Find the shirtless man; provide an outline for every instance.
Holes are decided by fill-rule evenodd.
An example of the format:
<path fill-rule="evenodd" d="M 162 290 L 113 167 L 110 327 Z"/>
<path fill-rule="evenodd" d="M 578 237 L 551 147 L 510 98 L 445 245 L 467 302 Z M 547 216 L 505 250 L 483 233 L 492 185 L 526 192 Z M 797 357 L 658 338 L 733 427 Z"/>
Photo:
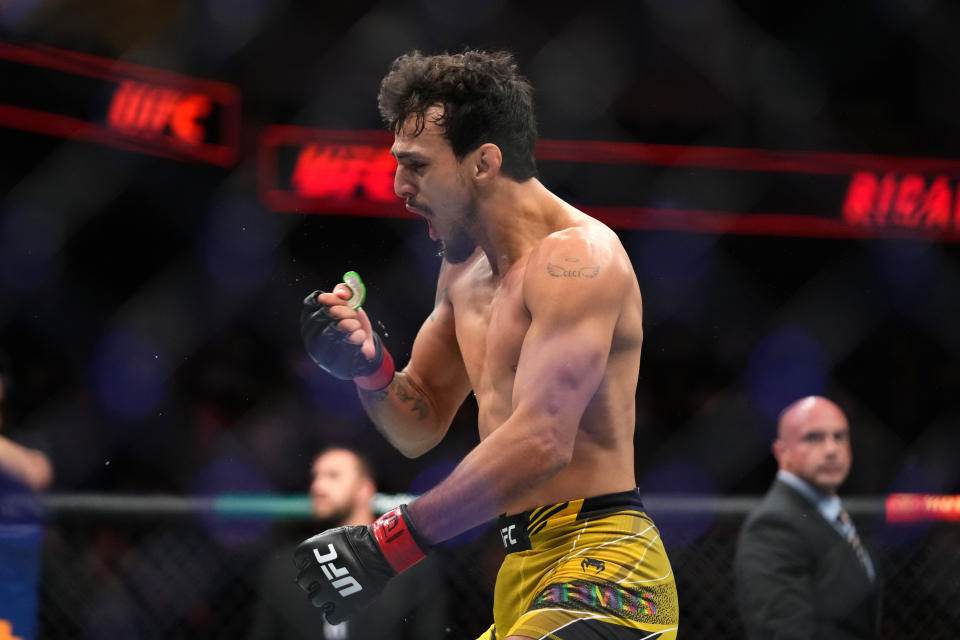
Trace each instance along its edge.
<path fill-rule="evenodd" d="M 642 341 L 642 298 L 630 260 L 614 232 L 555 196 L 537 179 L 533 156 L 536 134 L 531 88 L 507 53 L 472 52 L 426 57 L 416 52 L 397 59 L 380 87 L 379 106 L 386 125 L 394 132 L 395 189 L 409 210 L 427 220 L 431 237 L 443 243 L 444 261 L 439 275 L 435 308 L 418 333 L 407 366 L 398 372 L 365 312 L 345 304 L 351 293 L 345 285 L 306 297 L 302 325 L 307 350 L 318 365 L 339 377 L 354 380 L 367 413 L 387 439 L 409 458 L 421 455 L 441 441 L 461 403 L 472 390 L 476 395 L 480 441 L 446 480 L 413 503 L 401 507 L 367 527 L 333 529 L 305 541 L 295 553 L 299 584 L 332 621 L 346 619 L 392 576 L 419 560 L 433 545 L 501 514 L 500 534 L 508 553 L 496 580 L 493 626 L 481 636 L 485 640 L 533 638 L 675 638 L 678 624 L 678 607 L 673 575 L 658 532 L 638 501 L 634 469 L 635 396 Z"/>

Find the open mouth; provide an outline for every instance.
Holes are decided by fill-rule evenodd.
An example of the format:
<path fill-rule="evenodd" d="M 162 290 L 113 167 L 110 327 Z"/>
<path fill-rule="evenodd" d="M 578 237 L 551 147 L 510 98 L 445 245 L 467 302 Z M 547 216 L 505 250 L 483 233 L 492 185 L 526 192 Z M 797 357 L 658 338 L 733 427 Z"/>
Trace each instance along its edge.
<path fill-rule="evenodd" d="M 410 212 L 423 217 L 428 216 L 425 210 L 418 207 L 415 204 L 408 201 L 405 204 L 405 208 Z"/>
<path fill-rule="evenodd" d="M 431 240 L 437 241 L 438 237 L 434 228 L 430 220 L 430 215 L 424 210 L 413 205 L 408 202 L 404 205 L 408 211 L 425 219 L 428 225 L 428 233 Z"/>

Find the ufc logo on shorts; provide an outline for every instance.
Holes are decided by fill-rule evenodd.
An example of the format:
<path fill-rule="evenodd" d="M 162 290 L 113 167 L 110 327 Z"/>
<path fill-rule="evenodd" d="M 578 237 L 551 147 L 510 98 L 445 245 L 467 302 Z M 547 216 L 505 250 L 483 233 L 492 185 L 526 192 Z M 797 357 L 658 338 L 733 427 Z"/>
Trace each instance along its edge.
<path fill-rule="evenodd" d="M 318 550 L 314 547 L 313 552 L 324 574 L 341 596 L 346 597 L 362 590 L 361 586 L 345 567 L 337 567 L 331 562 L 338 557 L 337 553 L 332 544 L 329 544 L 329 553 L 321 555 Z"/>
<path fill-rule="evenodd" d="M 517 540 L 513 536 L 513 531 L 516 526 L 512 524 L 508 526 L 501 528 L 500 532 L 503 542 L 505 548 L 507 548 L 511 545 L 517 544 Z"/>

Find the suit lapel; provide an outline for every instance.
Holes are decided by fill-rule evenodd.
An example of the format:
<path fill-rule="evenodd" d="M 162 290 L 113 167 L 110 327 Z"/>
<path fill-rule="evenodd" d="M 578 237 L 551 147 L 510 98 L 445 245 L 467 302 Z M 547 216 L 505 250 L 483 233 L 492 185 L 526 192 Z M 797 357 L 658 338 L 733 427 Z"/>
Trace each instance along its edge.
<path fill-rule="evenodd" d="M 779 502 L 798 515 L 819 544 L 827 545 L 829 549 L 828 557 L 840 564 L 833 569 L 848 571 L 848 575 L 860 576 L 865 584 L 875 588 L 875 581 L 871 581 L 866 570 L 857 556 L 856 552 L 841 532 L 826 520 L 818 508 L 794 488 L 776 479 L 771 489 L 771 495 Z"/>

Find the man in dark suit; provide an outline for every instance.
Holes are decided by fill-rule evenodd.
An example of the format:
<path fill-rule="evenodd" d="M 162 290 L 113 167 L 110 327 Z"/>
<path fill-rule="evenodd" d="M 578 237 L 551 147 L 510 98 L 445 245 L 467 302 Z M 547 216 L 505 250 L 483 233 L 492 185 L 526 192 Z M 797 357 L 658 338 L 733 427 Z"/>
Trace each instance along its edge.
<path fill-rule="evenodd" d="M 749 638 L 843 640 L 879 637 L 881 587 L 874 563 L 836 493 L 850 470 L 851 454 L 848 422 L 842 410 L 827 398 L 812 396 L 793 402 L 780 415 L 777 440 L 772 445 L 779 467 L 776 479 L 758 508 L 749 515 L 739 535 L 734 565 L 738 604 Z"/>
<path fill-rule="evenodd" d="M 306 600 L 293 578 L 293 550 L 295 543 L 279 546 L 266 563 L 258 589 L 258 599 L 248 640 L 439 640 L 445 636 L 445 600 L 440 568 L 435 557 L 425 560 L 390 584 L 362 615 L 338 625 L 331 625 L 324 618 L 322 611 L 314 607 Z M 310 493 L 313 514 L 319 520 L 331 526 L 367 525 L 375 519 L 371 501 L 376 491 L 372 467 L 363 455 L 355 450 L 342 447 L 333 447 L 320 452 L 313 460 Z M 304 536 L 296 535 L 296 543 Z"/>

